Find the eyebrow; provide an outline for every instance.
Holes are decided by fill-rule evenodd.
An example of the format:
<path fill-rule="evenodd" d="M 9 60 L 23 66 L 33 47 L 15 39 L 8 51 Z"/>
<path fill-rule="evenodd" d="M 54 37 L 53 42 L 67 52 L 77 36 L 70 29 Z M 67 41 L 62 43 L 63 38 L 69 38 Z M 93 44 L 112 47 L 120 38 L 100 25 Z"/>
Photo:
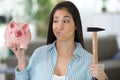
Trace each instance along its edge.
<path fill-rule="evenodd" d="M 71 19 L 71 17 L 69 16 L 64 16 L 64 18 L 68 18 L 67 17 Z"/>
<path fill-rule="evenodd" d="M 65 16 L 62 18 L 70 18 L 71 20 L 71 17 L 69 16 Z M 60 18 L 58 17 L 52 17 L 55 18 Z"/>

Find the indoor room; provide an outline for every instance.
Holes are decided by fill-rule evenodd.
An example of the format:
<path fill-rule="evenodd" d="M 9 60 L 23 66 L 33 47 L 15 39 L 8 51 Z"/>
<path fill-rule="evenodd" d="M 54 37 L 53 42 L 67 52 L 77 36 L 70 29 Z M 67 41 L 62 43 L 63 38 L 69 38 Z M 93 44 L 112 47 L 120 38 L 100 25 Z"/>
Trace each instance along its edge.
<path fill-rule="evenodd" d="M 103 31 L 98 31 L 97 34 L 98 46 L 97 44 L 98 50 L 98 63 L 103 64 L 104 66 L 104 70 L 107 76 L 108 80 L 120 80 L 120 75 L 119 77 L 120 71 L 120 23 L 120 0 L 0 0 L 0 6 L 1 4 L 0 11 L 0 80 L 15 80 L 15 69 L 18 63 L 16 58 L 14 52 L 5 45 L 5 33 L 8 26 L 10 26 L 10 22 L 12 21 L 27 24 L 30 30 L 31 34 L 31 38 L 29 42 L 28 47 L 25 52 L 26 55 L 27 65 L 35 49 L 42 46 L 46 45 L 47 43 L 48 28 L 49 22 L 50 14 L 52 10 L 56 4 L 62 1 L 69 1 L 73 2 L 76 6 L 78 8 L 82 24 L 83 35 L 84 41 L 84 46 L 87 51 L 92 54 L 93 54 L 92 39 L 93 41 L 93 34 L 91 34 L 95 31 L 88 32 L 88 28 L 100 28 L 105 30 Z M 11 38 L 7 38 L 8 42 Z M 12 34 L 8 34 L 9 36 Z"/>

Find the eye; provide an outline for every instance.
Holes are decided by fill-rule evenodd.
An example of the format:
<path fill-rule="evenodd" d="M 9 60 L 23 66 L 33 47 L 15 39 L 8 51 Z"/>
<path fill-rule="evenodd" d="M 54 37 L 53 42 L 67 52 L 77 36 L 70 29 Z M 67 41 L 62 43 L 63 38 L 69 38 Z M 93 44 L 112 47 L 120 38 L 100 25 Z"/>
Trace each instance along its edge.
<path fill-rule="evenodd" d="M 68 20 L 64 20 L 65 25 L 66 24 L 70 23 L 70 21 Z"/>
<path fill-rule="evenodd" d="M 57 20 L 53 20 L 53 23 L 57 23 L 59 21 Z"/>

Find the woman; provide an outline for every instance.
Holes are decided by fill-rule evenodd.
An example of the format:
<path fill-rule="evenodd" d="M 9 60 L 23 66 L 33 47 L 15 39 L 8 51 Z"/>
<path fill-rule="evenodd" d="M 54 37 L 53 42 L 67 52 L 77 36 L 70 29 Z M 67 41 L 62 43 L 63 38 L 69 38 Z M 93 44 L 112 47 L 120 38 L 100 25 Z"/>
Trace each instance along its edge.
<path fill-rule="evenodd" d="M 16 80 L 59 80 L 91 80 L 93 76 L 99 80 L 104 80 L 106 79 L 106 75 L 101 65 L 99 64 L 92 64 L 92 58 L 91 54 L 87 52 L 84 48 L 84 44 L 82 30 L 82 26 L 79 13 L 75 5 L 67 0 L 56 5 L 51 13 L 50 17 L 48 34 L 47 41 L 47 45 L 37 48 L 34 52 L 29 62 L 28 66 L 27 67 L 26 61 L 25 50 L 19 48 L 19 44 L 15 44 L 17 45 L 13 48 L 11 48 L 14 52 L 18 60 L 18 66 L 17 66 L 15 71 L 16 75 Z"/>

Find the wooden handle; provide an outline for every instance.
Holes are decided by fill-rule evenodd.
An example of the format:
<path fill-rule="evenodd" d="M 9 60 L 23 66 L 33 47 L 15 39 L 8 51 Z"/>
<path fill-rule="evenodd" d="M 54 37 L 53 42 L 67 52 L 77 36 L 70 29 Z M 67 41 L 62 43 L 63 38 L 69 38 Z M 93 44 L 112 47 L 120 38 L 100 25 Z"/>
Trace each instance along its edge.
<path fill-rule="evenodd" d="M 98 62 L 98 45 L 97 32 L 93 32 L 92 43 L 93 55 L 93 63 L 97 64 Z"/>

